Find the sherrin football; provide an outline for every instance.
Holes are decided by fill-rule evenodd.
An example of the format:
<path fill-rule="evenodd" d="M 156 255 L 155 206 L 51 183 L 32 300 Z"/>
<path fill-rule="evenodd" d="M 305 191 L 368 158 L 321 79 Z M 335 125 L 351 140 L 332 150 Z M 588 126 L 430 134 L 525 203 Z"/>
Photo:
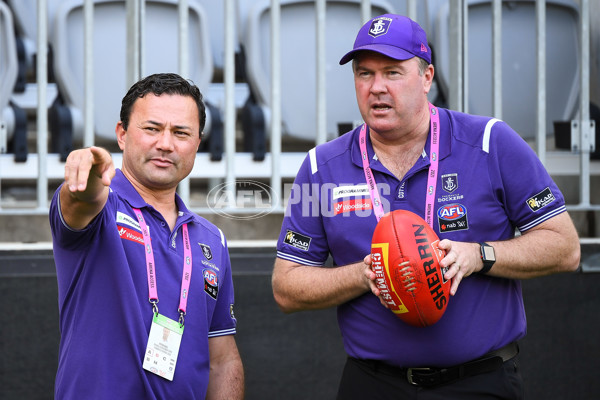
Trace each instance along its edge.
<path fill-rule="evenodd" d="M 400 319 L 413 326 L 424 327 L 434 324 L 442 317 L 448 304 L 451 282 L 442 277 L 446 270 L 441 268 L 439 263 L 446 253 L 438 247 L 439 240 L 436 234 L 423 218 L 409 211 L 403 210 L 396 210 L 384 215 L 379 221 L 373 234 L 371 247 L 372 259 L 372 268 L 376 276 L 375 283 L 388 307 Z"/>

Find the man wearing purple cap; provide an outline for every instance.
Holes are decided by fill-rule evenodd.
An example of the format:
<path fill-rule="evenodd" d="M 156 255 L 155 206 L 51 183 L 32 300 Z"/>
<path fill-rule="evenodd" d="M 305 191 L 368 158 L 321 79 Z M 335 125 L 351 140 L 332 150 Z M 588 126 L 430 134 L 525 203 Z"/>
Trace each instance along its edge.
<path fill-rule="evenodd" d="M 338 399 L 466 399 L 522 399 L 523 387 L 517 363 L 518 342 L 527 332 L 520 280 L 578 268 L 580 253 L 578 236 L 565 207 L 564 197 L 530 147 L 504 122 L 486 117 L 474 116 L 436 107 L 426 100 L 435 73 L 425 33 L 417 23 L 403 16 L 387 14 L 372 19 L 360 29 L 352 50 L 341 58 L 340 65 L 352 60 L 357 101 L 365 125 L 310 151 L 299 171 L 291 193 L 278 244 L 272 281 L 275 299 L 284 312 L 335 307 L 348 359 L 339 388 Z M 436 230 L 446 254 L 440 265 L 448 269 L 444 278 L 452 280 L 451 295 L 446 311 L 438 323 L 424 328 L 409 326 L 381 305 L 371 268 L 370 245 L 374 229 L 382 213 L 402 208 L 420 215 Z M 325 267 L 327 258 L 332 257 L 334 267 Z"/>

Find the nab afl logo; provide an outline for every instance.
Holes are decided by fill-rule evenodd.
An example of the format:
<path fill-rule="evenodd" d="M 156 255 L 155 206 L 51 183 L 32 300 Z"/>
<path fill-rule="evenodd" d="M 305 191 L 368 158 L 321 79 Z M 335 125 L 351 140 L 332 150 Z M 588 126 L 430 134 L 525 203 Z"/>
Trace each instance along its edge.
<path fill-rule="evenodd" d="M 214 286 L 217 286 L 217 274 L 213 271 L 209 269 L 204 269 L 203 274 L 206 282 Z"/>
<path fill-rule="evenodd" d="M 204 290 L 208 295 L 214 299 L 216 299 L 218 294 L 218 276 L 212 269 L 206 268 L 203 270 L 204 284 Z"/>
<path fill-rule="evenodd" d="M 392 18 L 382 17 L 376 19 L 372 22 L 368 32 L 370 36 L 375 37 L 381 36 L 387 32 L 392 21 Z"/>
<path fill-rule="evenodd" d="M 437 213 L 440 233 L 448 232 L 468 229 L 467 208 L 460 204 L 456 203 L 440 207 Z"/>

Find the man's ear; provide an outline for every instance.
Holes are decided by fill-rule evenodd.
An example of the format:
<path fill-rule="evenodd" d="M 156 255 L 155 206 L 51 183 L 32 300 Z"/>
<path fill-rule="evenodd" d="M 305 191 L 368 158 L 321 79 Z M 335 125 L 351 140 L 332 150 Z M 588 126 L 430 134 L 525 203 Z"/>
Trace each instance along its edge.
<path fill-rule="evenodd" d="M 423 75 L 424 77 L 424 83 L 425 93 L 428 94 L 431 89 L 431 88 L 433 81 L 435 71 L 434 70 L 434 66 L 431 64 L 429 64 Z"/>
<path fill-rule="evenodd" d="M 125 130 L 121 121 L 119 121 L 116 126 L 115 131 L 119 147 L 122 150 L 124 150 L 126 130 Z"/>

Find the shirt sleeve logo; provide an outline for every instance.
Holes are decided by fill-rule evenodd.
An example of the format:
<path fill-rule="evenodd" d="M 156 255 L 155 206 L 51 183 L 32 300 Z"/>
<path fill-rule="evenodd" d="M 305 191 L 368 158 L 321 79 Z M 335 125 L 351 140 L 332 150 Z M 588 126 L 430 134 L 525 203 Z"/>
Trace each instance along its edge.
<path fill-rule="evenodd" d="M 309 237 L 290 230 L 288 230 L 285 236 L 284 243 L 292 246 L 304 251 L 308 251 L 312 239 Z"/>
<path fill-rule="evenodd" d="M 544 190 L 533 196 L 529 198 L 526 202 L 530 209 L 534 212 L 536 212 L 551 203 L 555 201 L 555 197 L 549 187 L 546 187 Z"/>

